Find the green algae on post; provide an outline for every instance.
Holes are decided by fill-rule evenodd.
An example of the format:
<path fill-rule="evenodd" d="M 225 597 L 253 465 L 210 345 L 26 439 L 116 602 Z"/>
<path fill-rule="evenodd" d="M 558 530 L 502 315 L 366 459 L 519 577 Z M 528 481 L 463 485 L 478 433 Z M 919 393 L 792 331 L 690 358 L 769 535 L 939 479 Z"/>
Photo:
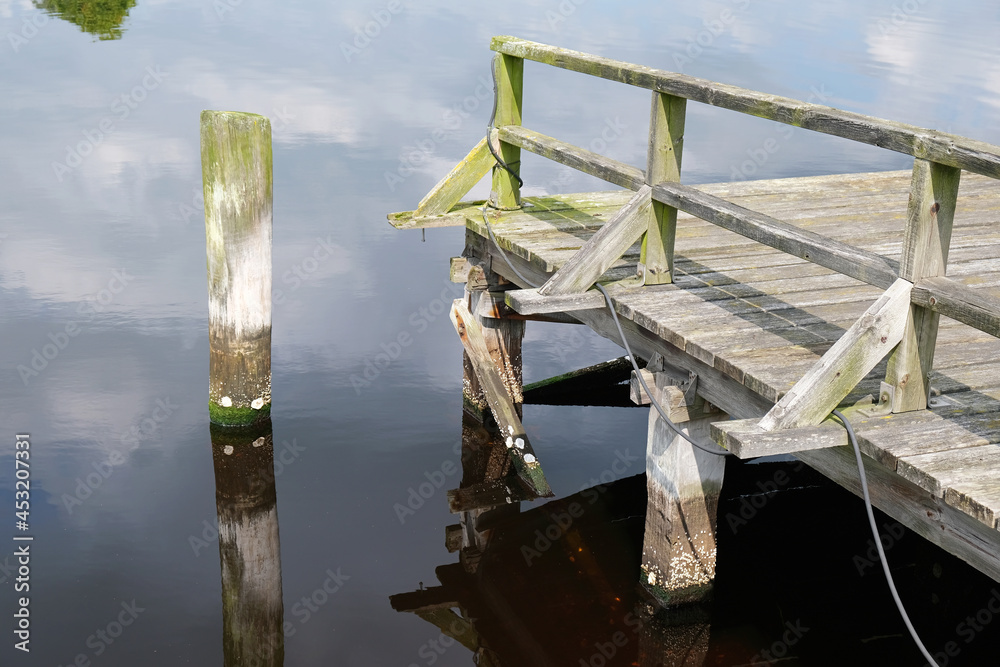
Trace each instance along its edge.
<path fill-rule="evenodd" d="M 263 116 L 241 112 L 203 111 L 201 117 L 201 145 L 206 228 L 209 303 L 210 368 L 209 411 L 212 423 L 231 426 L 251 424 L 268 418 L 270 412 L 271 300 L 272 156 L 270 121 Z"/>

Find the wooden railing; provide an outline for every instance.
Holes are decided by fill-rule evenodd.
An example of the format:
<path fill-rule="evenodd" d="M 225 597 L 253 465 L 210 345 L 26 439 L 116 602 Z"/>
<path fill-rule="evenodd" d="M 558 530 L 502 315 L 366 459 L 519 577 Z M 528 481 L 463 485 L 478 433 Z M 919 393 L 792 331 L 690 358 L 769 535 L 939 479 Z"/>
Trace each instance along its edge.
<path fill-rule="evenodd" d="M 891 349 L 882 399 L 896 412 L 926 408 L 939 315 L 945 315 L 1000 338 L 1000 300 L 945 277 L 961 169 L 1000 179 L 1000 146 L 850 112 L 501 35 L 490 44 L 498 54 L 496 127 L 492 138 L 505 162 L 517 172 L 522 148 L 638 193 L 579 253 L 530 296 L 535 304 L 550 299 L 554 305 L 566 302 L 565 295 L 585 291 L 641 236 L 642 247 L 639 265 L 645 285 L 671 282 L 677 211 L 682 211 L 775 248 L 888 291 L 760 423 L 767 430 L 819 423 Z M 911 155 L 914 163 L 902 256 L 900 262 L 794 226 L 680 183 L 686 103 L 691 100 Z M 524 60 L 530 60 L 652 90 L 649 144 L 645 171 L 520 126 Z M 415 216 L 444 215 L 495 163 L 482 141 L 419 205 Z M 493 168 L 491 204 L 502 211 L 519 207 L 518 180 L 504 169 Z"/>

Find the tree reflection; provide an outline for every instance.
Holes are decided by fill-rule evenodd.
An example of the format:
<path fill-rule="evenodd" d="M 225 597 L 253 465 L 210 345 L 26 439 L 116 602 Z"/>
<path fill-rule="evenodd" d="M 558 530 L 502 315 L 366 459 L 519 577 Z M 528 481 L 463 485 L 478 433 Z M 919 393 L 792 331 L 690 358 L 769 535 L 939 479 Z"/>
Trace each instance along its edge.
<path fill-rule="evenodd" d="M 112 40 L 121 39 L 123 32 L 122 25 L 130 10 L 135 4 L 135 0 L 34 0 L 35 6 L 53 15 L 79 26 L 81 30 L 96 36 L 100 40 Z"/>

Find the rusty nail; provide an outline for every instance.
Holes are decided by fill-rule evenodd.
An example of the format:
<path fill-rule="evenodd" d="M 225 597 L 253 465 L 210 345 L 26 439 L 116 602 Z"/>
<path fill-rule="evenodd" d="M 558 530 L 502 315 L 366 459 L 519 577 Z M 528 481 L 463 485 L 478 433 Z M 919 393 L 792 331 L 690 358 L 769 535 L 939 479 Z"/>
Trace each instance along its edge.
<path fill-rule="evenodd" d="M 887 338 L 886 336 L 882 336 L 881 339 L 881 343 L 883 343 L 883 344 L 887 342 Z"/>
<path fill-rule="evenodd" d="M 937 301 L 937 299 L 933 296 L 929 298 L 929 304 L 932 306 L 936 305 Z"/>
<path fill-rule="evenodd" d="M 932 205 L 930 210 L 932 214 L 936 214 L 939 210 L 940 209 L 940 205 L 937 201 Z"/>

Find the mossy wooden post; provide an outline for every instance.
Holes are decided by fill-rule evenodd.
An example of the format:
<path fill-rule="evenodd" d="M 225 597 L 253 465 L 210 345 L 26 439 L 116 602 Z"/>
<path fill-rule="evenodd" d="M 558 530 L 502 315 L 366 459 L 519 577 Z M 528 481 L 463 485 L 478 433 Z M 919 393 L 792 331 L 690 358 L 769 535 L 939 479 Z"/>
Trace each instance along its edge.
<path fill-rule="evenodd" d="M 922 279 L 945 276 L 961 172 L 959 168 L 947 166 L 919 158 L 915 158 L 908 207 L 907 222 L 900 265 L 900 277 L 912 283 Z M 930 309 L 910 304 L 902 340 L 890 356 L 887 370 L 886 383 L 892 387 L 892 412 L 901 412 L 926 409 L 930 390 L 929 375 L 932 368 L 940 315 Z"/>
<path fill-rule="evenodd" d="M 231 426 L 257 422 L 269 417 L 271 398 L 271 305 L 272 155 L 270 121 L 263 116 L 239 112 L 203 111 L 201 117 L 201 146 L 206 227 L 209 298 L 210 374 L 209 406 L 211 422 Z"/>
<path fill-rule="evenodd" d="M 686 99 L 654 91 L 652 97 L 646 177 L 646 183 L 651 186 L 663 182 L 679 182 L 686 111 Z M 642 244 L 640 261 L 645 267 L 645 284 L 672 283 L 673 259 L 677 218 L 677 209 L 657 201 L 653 201 L 648 230 Z"/>
<path fill-rule="evenodd" d="M 510 125 L 521 125 L 523 70 L 523 59 L 503 54 L 497 54 L 493 65 L 497 84 L 497 106 L 494 122 L 495 128 Z M 497 164 L 493 169 L 490 203 L 492 207 L 502 210 L 514 210 L 520 208 L 520 189 L 517 179 Z M 520 148 L 509 143 L 493 141 L 494 148 L 499 143 L 498 153 L 511 170 L 519 174 L 520 166 Z"/>

